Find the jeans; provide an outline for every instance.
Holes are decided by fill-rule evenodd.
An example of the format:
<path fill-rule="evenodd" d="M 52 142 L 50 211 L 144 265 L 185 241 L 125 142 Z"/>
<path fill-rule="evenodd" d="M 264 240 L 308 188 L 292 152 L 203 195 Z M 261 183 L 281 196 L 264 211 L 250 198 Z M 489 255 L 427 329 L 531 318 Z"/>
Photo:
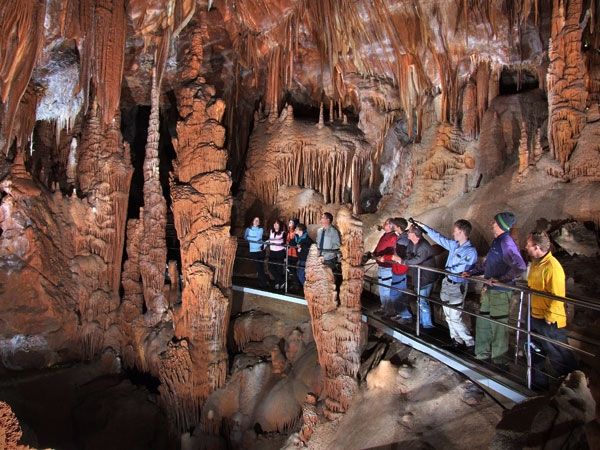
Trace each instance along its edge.
<path fill-rule="evenodd" d="M 392 313 L 391 295 L 390 287 L 392 284 L 392 267 L 378 267 L 378 287 L 380 300 L 382 309 L 387 312 Z"/>
<path fill-rule="evenodd" d="M 428 301 L 421 297 L 429 298 L 433 287 L 433 283 L 431 283 L 422 287 L 419 292 L 420 299 L 419 300 L 419 305 L 420 323 L 422 327 L 427 328 L 432 328 L 433 326 L 431 318 L 431 311 L 430 306 Z"/>
<path fill-rule="evenodd" d="M 404 293 L 399 291 L 398 289 L 407 289 L 407 275 L 405 274 L 400 275 L 392 273 L 392 283 L 390 293 L 391 309 L 397 314 L 398 314 L 404 318 L 409 319 L 413 317 L 408 306 L 408 302 Z"/>

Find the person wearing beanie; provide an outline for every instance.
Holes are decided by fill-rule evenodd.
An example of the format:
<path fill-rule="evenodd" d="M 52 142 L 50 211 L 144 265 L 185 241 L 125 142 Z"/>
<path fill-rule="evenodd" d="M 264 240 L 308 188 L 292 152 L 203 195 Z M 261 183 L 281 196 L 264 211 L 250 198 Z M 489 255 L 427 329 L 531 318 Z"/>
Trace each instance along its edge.
<path fill-rule="evenodd" d="M 480 313 L 482 317 L 478 317 L 476 323 L 475 350 L 475 357 L 480 360 L 488 360 L 490 357 L 493 363 L 504 366 L 507 361 L 506 354 L 508 350 L 508 328 L 502 324 L 508 323 L 510 301 L 512 294 L 511 290 L 494 285 L 495 281 L 507 284 L 514 284 L 516 279 L 520 277 L 526 269 L 526 265 L 515 242 L 508 232 L 516 222 L 516 216 L 510 212 L 502 212 L 495 215 L 491 225 L 494 238 L 486 258 L 483 264 L 478 264 L 469 271 L 463 272 L 463 276 L 482 275 L 490 282 L 482 289 L 481 298 Z M 486 317 L 494 320 L 495 322 L 488 321 Z"/>

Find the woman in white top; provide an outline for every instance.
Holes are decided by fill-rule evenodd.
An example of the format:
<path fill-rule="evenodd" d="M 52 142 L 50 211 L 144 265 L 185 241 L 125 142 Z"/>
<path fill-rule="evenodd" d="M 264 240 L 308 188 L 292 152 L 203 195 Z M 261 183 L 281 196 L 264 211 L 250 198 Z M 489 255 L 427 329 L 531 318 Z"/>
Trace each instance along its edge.
<path fill-rule="evenodd" d="M 275 289 L 283 289 L 285 285 L 285 274 L 284 267 L 286 252 L 285 242 L 286 238 L 286 233 L 284 225 L 280 220 L 276 220 L 270 230 L 269 239 L 269 270 L 273 278 Z"/>

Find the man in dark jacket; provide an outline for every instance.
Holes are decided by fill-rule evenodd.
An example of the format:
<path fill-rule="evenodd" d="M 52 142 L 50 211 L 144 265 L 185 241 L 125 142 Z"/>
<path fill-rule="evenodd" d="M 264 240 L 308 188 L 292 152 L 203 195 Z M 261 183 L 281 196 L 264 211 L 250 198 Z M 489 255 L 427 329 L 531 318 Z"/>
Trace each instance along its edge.
<path fill-rule="evenodd" d="M 505 355 L 508 350 L 508 328 L 502 324 L 508 323 L 510 301 L 512 294 L 511 290 L 494 285 L 495 281 L 507 284 L 514 284 L 516 279 L 526 270 L 526 265 L 514 241 L 508 232 L 517 220 L 512 212 L 503 212 L 495 215 L 491 225 L 494 236 L 490 249 L 483 264 L 478 264 L 472 269 L 462 274 L 467 276 L 483 274 L 484 278 L 489 280 L 489 284 L 482 289 L 481 298 L 480 315 L 497 321 L 492 322 L 483 318 L 478 318 L 476 324 L 475 349 L 475 355 L 477 359 L 484 360 L 491 358 L 494 363 L 504 365 L 506 361 Z"/>
<path fill-rule="evenodd" d="M 394 261 L 408 265 L 419 265 L 427 267 L 435 267 L 435 252 L 427 240 L 423 238 L 423 230 L 412 224 L 408 231 L 408 237 L 409 243 L 406 252 L 406 258 L 394 257 Z M 431 311 L 429 303 L 426 299 L 430 296 L 434 283 L 437 278 L 437 273 L 424 270 L 420 270 L 420 283 L 417 282 L 419 274 L 417 268 L 411 268 L 410 271 L 414 289 L 417 290 L 417 286 L 420 286 L 419 293 L 419 303 L 420 323 L 422 328 L 432 328 Z"/>

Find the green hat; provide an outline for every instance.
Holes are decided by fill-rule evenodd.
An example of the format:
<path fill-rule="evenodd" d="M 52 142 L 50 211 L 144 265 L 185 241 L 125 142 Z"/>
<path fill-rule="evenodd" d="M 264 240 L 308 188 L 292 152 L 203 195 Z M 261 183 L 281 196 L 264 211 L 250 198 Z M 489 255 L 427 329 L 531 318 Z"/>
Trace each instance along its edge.
<path fill-rule="evenodd" d="M 502 212 L 494 215 L 494 220 L 503 231 L 508 232 L 512 228 L 516 221 L 515 215 L 511 212 Z"/>

